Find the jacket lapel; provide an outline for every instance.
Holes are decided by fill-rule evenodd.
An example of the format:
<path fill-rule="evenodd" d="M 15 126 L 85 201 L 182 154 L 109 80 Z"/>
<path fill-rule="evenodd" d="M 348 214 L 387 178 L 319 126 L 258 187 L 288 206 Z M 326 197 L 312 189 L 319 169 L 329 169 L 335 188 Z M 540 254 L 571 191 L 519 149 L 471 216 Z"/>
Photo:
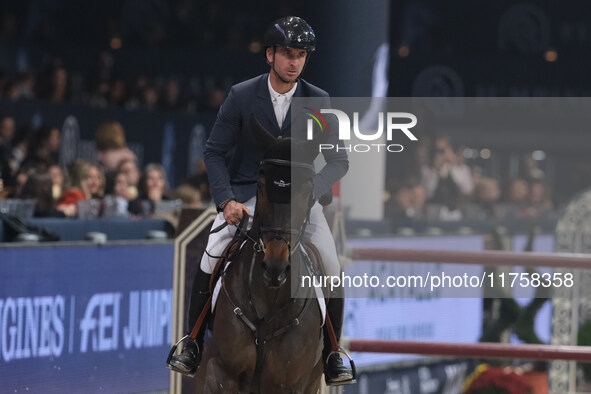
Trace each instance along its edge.
<path fill-rule="evenodd" d="M 256 110 L 257 111 L 256 115 L 261 123 L 272 135 L 277 136 L 280 134 L 279 126 L 275 114 L 268 87 L 268 74 L 264 74 L 259 81 L 257 96 L 258 104 Z"/>
<path fill-rule="evenodd" d="M 293 98 L 298 97 L 304 97 L 304 89 L 303 84 L 301 78 L 298 82 L 296 90 L 292 98 L 292 102 L 289 107 L 286 117 L 284 120 L 281 130 L 282 131 L 282 135 L 291 136 L 291 124 L 292 116 Z M 290 130 L 290 132 L 285 134 L 283 133 L 285 129 Z M 302 115 L 300 114 L 296 114 L 296 116 Z"/>

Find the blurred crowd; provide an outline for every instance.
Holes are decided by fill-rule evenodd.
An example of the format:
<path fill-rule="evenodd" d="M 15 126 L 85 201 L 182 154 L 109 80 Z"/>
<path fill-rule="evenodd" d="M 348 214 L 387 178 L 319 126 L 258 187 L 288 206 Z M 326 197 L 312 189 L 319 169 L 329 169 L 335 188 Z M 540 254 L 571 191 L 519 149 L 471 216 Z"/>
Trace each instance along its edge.
<path fill-rule="evenodd" d="M 262 29 L 271 20 L 284 16 L 300 14 L 301 2 L 291 1 L 278 2 L 265 0 L 256 2 L 229 0 L 222 2 L 211 0 L 100 0 L 100 7 L 73 0 L 25 0 L 5 3 L 1 6 L 0 39 L 35 42 L 45 45 L 62 44 L 77 44 L 105 46 L 113 39 L 118 39 L 123 46 L 131 48 L 146 47 L 155 47 L 248 51 L 252 43 L 261 41 Z"/>
<path fill-rule="evenodd" d="M 194 112 L 216 111 L 224 100 L 228 81 L 212 80 L 203 81 L 193 77 L 160 70 L 153 72 L 140 62 L 137 71 L 121 73 L 116 69 L 113 51 L 122 50 L 128 53 L 137 51 L 138 56 L 166 56 L 167 51 L 178 49 L 186 52 L 199 51 L 203 53 L 226 51 L 233 53 L 261 52 L 262 28 L 277 17 L 297 13 L 296 2 L 290 1 L 281 3 L 264 1 L 253 4 L 233 0 L 222 3 L 210 0 L 196 2 L 192 0 L 103 0 L 97 7 L 73 0 L 27 0 L 16 2 L 3 2 L 0 6 L 0 44 L 9 43 L 25 48 L 44 48 L 45 57 L 35 65 L 25 56 L 18 55 L 18 70 L 3 70 L 0 62 L 0 97 L 12 100 L 27 99 L 40 99 L 60 103 L 80 103 L 98 107 L 115 106 L 130 110 L 140 108 Z M 76 59 L 76 65 L 68 64 L 68 59 L 57 57 L 55 48 L 85 48 L 85 56 L 92 53 L 88 59 Z M 230 8 L 234 12 L 223 12 Z"/>
<path fill-rule="evenodd" d="M 136 57 L 148 54 L 153 50 L 161 55 L 171 49 L 242 53 L 259 52 L 262 30 L 271 20 L 284 15 L 297 13 L 296 2 L 261 2 L 250 4 L 232 0 L 228 2 L 181 0 L 103 0 L 98 8 L 74 0 L 27 0 L 19 2 L 5 2 L 0 5 L 0 45 L 9 44 L 17 52 L 7 52 L 6 69 L 0 64 L 0 101 L 41 100 L 59 104 L 80 104 L 92 107 L 118 107 L 127 110 L 139 109 L 181 112 L 216 112 L 224 100 L 228 82 L 192 74 L 177 74 L 174 65 L 163 70 L 138 67 L 130 73 L 122 70 L 114 53 L 121 49 Z M 202 207 L 212 203 L 204 166 L 201 162 L 197 170 L 173 190 L 168 185 L 165 172 L 159 163 L 150 163 L 142 168 L 137 156 L 127 147 L 124 128 L 117 122 L 106 122 L 97 128 L 95 135 L 96 163 L 78 159 L 65 166 L 58 165 L 60 142 L 60 128 L 47 124 L 36 127 L 26 124 L 16 124 L 13 115 L 0 112 L 0 209 L 3 201 L 35 201 L 34 217 L 76 217 L 111 216 L 150 217 L 160 211 L 177 207 L 179 203 L 193 207 Z M 62 56 L 63 48 L 82 48 L 85 58 Z"/>
<path fill-rule="evenodd" d="M 222 3 L 211 0 L 197 2 L 190 0 L 103 0 L 100 7 L 90 7 L 74 0 L 29 0 L 1 4 L 0 42 L 43 46 L 50 54 L 52 46 L 70 45 L 97 49 L 86 70 L 69 66 L 61 56 L 47 55 L 40 64 L 33 65 L 17 56 L 18 71 L 14 74 L 0 70 L 0 99 L 15 101 L 36 99 L 59 103 L 73 103 L 96 107 L 119 107 L 128 110 L 138 109 L 193 112 L 216 111 L 224 101 L 226 88 L 210 83 L 205 86 L 194 83 L 194 76 L 158 75 L 139 69 L 132 75 L 121 75 L 116 66 L 114 51 L 142 49 L 227 50 L 235 52 L 260 52 L 261 28 L 278 16 L 298 13 L 296 2 L 259 2 L 253 4 L 232 0 Z M 140 170 L 137 158 L 126 146 L 124 129 L 117 122 L 106 122 L 96 130 L 95 141 L 99 159 L 95 164 L 78 160 L 63 169 L 57 165 L 61 131 L 51 125 L 15 127 L 14 119 L 8 114 L 0 114 L 0 197 L 32 199 L 38 201 L 36 216 L 79 216 L 79 201 L 105 200 L 97 209 L 109 215 L 116 214 L 142 216 L 155 212 L 157 203 L 178 198 L 194 206 L 211 203 L 204 165 L 176 190 L 169 190 L 162 167 L 154 163 Z M 546 176 L 531 157 L 525 160 L 518 175 L 505 179 L 492 176 L 467 160 L 462 147 L 454 146 L 449 136 L 421 137 L 413 162 L 386 181 L 385 217 L 438 220 L 529 218 L 541 217 L 555 210 L 557 204 L 548 187 Z"/>
<path fill-rule="evenodd" d="M 7 99 L 12 101 L 38 99 L 58 103 L 75 103 L 99 107 L 120 107 L 129 110 L 141 109 L 169 111 L 200 112 L 216 111 L 225 99 L 225 91 L 218 87 L 211 86 L 204 89 L 195 87 L 184 78 L 163 75 L 150 78 L 147 73 L 138 72 L 134 77 L 119 77 L 113 68 L 114 64 L 113 57 L 109 49 L 98 52 L 97 61 L 90 75 L 84 75 L 78 72 L 70 73 L 61 57 L 52 57 L 37 71 L 30 67 L 22 69 L 15 75 L 10 75 L 0 69 L 0 98 Z"/>
<path fill-rule="evenodd" d="M 126 146 L 125 131 L 120 123 L 113 121 L 103 122 L 95 131 L 95 143 L 98 154 L 96 163 L 77 159 L 65 168 L 58 166 L 58 155 L 60 143 L 60 129 L 51 125 L 43 125 L 37 128 L 25 125 L 17 130 L 14 119 L 8 115 L 1 115 L 0 123 L 0 206 L 3 201 L 28 200 L 34 202 L 34 217 L 152 217 L 156 214 L 174 211 L 181 206 L 201 209 L 212 202 L 204 166 L 173 190 L 169 188 L 163 166 L 157 163 L 150 163 L 140 169 L 136 155 Z"/>
<path fill-rule="evenodd" d="M 405 170 L 403 176 L 394 176 L 387 180 L 385 200 L 385 216 L 393 218 L 407 218 L 421 220 L 457 221 L 467 219 L 544 218 L 554 211 L 555 205 L 546 180 L 546 176 L 531 155 L 525 156 L 518 176 L 507 179 L 499 179 L 488 175 L 479 167 L 469 165 L 464 153 L 465 147 L 454 146 L 450 137 L 444 135 L 433 138 L 422 137 L 412 161 Z"/>

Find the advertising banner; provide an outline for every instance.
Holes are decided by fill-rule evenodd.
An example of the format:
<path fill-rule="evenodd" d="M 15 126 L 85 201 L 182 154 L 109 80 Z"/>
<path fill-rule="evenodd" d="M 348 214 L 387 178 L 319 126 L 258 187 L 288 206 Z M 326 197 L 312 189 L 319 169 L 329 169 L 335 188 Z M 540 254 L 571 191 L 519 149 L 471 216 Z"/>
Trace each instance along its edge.
<path fill-rule="evenodd" d="M 165 362 L 171 339 L 172 283 L 173 246 L 167 243 L 147 245 L 87 246 L 12 248 L 0 248 L 0 392 L 40 392 L 47 393 L 86 392 L 143 392 L 168 389 L 169 375 Z"/>

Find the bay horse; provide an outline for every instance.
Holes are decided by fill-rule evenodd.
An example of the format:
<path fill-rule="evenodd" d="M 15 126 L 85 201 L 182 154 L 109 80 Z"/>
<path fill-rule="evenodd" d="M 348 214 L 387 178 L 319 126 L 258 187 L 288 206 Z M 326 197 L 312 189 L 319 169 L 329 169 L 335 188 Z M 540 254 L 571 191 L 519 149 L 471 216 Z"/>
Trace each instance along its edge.
<path fill-rule="evenodd" d="M 268 133 L 253 116 L 251 120 L 253 133 L 265 154 L 260 166 L 257 195 L 252 227 L 241 242 L 240 251 L 223 273 L 213 323 L 214 328 L 196 376 L 199 387 L 203 387 L 200 393 L 230 394 L 243 393 L 272 394 L 284 393 L 299 394 L 314 394 L 318 392 L 323 371 L 322 356 L 323 340 L 321 311 L 312 293 L 294 299 L 291 293 L 292 275 L 297 275 L 303 264 L 293 264 L 302 261 L 302 238 L 313 201 L 314 169 L 312 163 L 318 151 L 318 142 L 298 143 L 289 139 L 277 139 Z M 292 150 L 296 158 L 303 158 L 302 162 L 291 161 Z"/>

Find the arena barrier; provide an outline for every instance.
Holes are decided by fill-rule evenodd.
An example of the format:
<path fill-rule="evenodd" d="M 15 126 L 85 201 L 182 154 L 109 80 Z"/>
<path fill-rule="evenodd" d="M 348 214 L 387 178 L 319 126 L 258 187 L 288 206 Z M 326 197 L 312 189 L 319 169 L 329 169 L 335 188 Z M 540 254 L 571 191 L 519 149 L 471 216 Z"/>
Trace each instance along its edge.
<path fill-rule="evenodd" d="M 506 266 L 541 267 L 568 268 L 591 269 L 591 255 L 587 254 L 519 252 L 497 251 L 482 251 L 478 252 L 466 251 L 432 250 L 398 249 L 384 249 L 357 248 L 349 250 L 348 257 L 354 260 L 379 261 L 392 261 L 444 263 L 477 265 Z"/>
<path fill-rule="evenodd" d="M 522 345 L 502 343 L 459 343 L 396 341 L 343 338 L 343 345 L 347 350 L 355 352 L 392 353 L 458 357 L 463 358 L 508 358 L 534 360 L 563 360 L 571 362 L 591 362 L 591 346 L 541 345 Z M 495 266 L 550 267 L 561 269 L 591 269 L 591 254 L 515 252 L 503 251 L 463 251 L 373 248 L 352 248 L 347 251 L 347 258 L 359 261 L 443 263 Z M 575 298 L 573 305 L 581 301 Z"/>
<path fill-rule="evenodd" d="M 343 338 L 343 347 L 354 352 L 397 353 L 456 357 L 465 358 L 516 358 L 534 360 L 546 360 L 591 361 L 591 347 L 544 345 L 522 345 L 499 343 L 454 343 L 368 340 Z M 477 252 L 467 251 L 364 248 L 353 248 L 346 251 L 346 258 L 361 261 L 443 263 L 500 266 L 551 267 L 562 269 L 591 269 L 591 255 L 583 254 L 555 254 L 526 252 L 486 251 Z M 175 276 L 173 312 L 176 317 L 173 327 L 173 335 L 176 339 L 181 335 L 184 312 L 182 305 L 183 293 L 185 254 L 186 245 L 210 223 L 215 215 L 215 211 L 207 212 L 177 237 L 175 244 Z M 170 393 L 180 393 L 180 376 L 174 373 L 171 377 Z M 323 387 L 320 393 L 327 393 L 327 389 Z"/>
<path fill-rule="evenodd" d="M 448 356 L 467 358 L 509 358 L 533 360 L 564 360 L 586 362 L 591 361 L 591 346 L 566 346 L 544 345 L 522 345 L 499 343 L 454 343 L 432 342 L 398 341 L 349 339 L 343 338 L 343 345 L 353 352 L 394 353 L 427 355 Z"/>

